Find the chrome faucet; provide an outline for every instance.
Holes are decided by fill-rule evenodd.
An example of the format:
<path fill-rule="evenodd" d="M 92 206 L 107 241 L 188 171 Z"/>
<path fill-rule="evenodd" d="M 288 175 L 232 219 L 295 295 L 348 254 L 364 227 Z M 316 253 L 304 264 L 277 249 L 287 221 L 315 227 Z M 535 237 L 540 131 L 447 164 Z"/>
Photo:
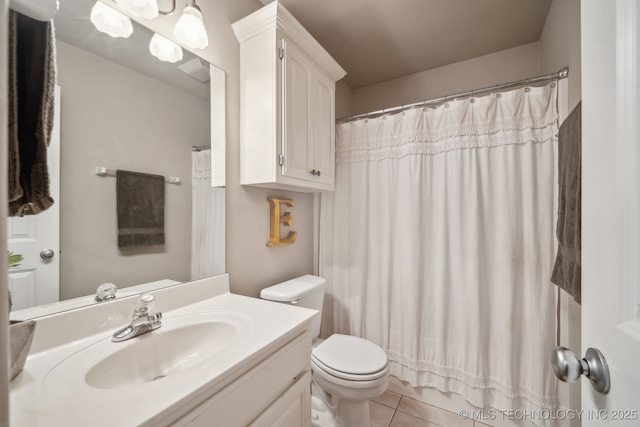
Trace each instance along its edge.
<path fill-rule="evenodd" d="M 104 283 L 99 286 L 96 290 L 95 302 L 102 302 L 111 300 L 116 299 L 116 295 L 117 289 L 116 285 L 112 283 Z"/>
<path fill-rule="evenodd" d="M 146 293 L 136 299 L 134 307 L 133 319 L 130 324 L 114 333 L 112 339 L 113 342 L 121 342 L 159 328 L 161 325 L 162 313 L 148 313 L 154 307 L 155 303 L 153 295 Z"/>

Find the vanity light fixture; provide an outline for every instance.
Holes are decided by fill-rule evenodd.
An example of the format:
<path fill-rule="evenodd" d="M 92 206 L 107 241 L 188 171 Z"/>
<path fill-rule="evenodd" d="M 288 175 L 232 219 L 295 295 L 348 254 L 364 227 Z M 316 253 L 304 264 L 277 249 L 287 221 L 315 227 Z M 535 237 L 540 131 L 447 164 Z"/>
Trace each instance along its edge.
<path fill-rule="evenodd" d="M 208 44 L 208 38 L 204 24 L 202 14 L 200 8 L 195 4 L 195 0 L 188 2 L 174 29 L 174 34 L 177 40 L 188 47 L 193 48 L 204 49 Z"/>
<path fill-rule="evenodd" d="M 128 38 L 133 32 L 133 28 L 131 20 L 127 16 L 99 1 L 97 1 L 91 11 L 90 20 L 98 30 L 115 38 Z"/>
<path fill-rule="evenodd" d="M 181 47 L 172 41 L 156 33 L 151 39 L 149 49 L 152 55 L 163 61 L 173 63 L 182 60 L 183 56 L 183 52 Z"/>
<path fill-rule="evenodd" d="M 158 16 L 159 11 L 158 4 L 157 0 L 115 0 L 119 7 L 137 17 L 141 17 L 149 20 L 154 18 Z"/>

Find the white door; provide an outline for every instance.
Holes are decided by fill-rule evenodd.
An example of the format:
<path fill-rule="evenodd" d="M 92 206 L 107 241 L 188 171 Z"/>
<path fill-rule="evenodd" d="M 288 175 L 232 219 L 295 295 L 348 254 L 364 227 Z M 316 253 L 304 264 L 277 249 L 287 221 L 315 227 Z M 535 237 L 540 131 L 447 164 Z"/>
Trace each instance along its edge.
<path fill-rule="evenodd" d="M 582 72 L 582 141 L 583 146 L 582 243 L 582 349 L 572 349 L 584 355 L 585 349 L 592 346 L 601 350 L 608 363 L 611 376 L 610 391 L 606 396 L 593 391 L 588 380 L 582 378 L 582 426 L 621 425 L 640 426 L 640 147 L 640 107 L 639 71 L 640 37 L 638 25 L 640 21 L 640 3 L 636 0 L 583 0 L 581 4 Z"/>
<path fill-rule="evenodd" d="M 8 269 L 8 283 L 12 298 L 13 306 L 13 311 L 59 301 L 59 259 L 60 169 L 60 88 L 56 85 L 55 112 L 51 141 L 47 152 L 50 180 L 50 193 L 55 202 L 51 207 L 41 214 L 7 219 L 7 247 L 9 251 L 22 255 L 24 259 L 18 267 Z M 41 257 L 41 251 L 51 250 L 54 255 L 50 258 Z"/>

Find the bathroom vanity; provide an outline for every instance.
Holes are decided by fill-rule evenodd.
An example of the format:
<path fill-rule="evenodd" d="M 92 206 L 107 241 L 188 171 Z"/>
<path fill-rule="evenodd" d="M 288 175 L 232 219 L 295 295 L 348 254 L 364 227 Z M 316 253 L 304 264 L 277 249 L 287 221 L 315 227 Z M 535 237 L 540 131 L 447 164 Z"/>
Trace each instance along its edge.
<path fill-rule="evenodd" d="M 311 320 L 318 315 L 316 311 L 274 303 L 229 293 L 228 274 L 155 291 L 155 312 L 163 312 L 162 327 L 122 342 L 111 342 L 112 334 L 131 321 L 134 296 L 37 319 L 36 335 L 24 370 L 10 384 L 11 426 L 212 426 L 311 426 L 310 383 Z"/>

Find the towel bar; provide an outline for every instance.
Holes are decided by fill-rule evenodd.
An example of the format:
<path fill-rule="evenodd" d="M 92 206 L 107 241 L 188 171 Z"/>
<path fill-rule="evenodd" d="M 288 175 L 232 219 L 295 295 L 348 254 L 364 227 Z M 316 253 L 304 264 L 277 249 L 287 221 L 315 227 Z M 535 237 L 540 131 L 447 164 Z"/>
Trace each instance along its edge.
<path fill-rule="evenodd" d="M 99 176 L 116 176 L 116 170 L 110 169 L 105 168 L 107 167 L 102 167 L 98 166 L 95 170 L 95 174 Z M 164 177 L 166 182 L 172 184 L 176 184 L 180 183 L 180 177 L 166 176 Z"/>

